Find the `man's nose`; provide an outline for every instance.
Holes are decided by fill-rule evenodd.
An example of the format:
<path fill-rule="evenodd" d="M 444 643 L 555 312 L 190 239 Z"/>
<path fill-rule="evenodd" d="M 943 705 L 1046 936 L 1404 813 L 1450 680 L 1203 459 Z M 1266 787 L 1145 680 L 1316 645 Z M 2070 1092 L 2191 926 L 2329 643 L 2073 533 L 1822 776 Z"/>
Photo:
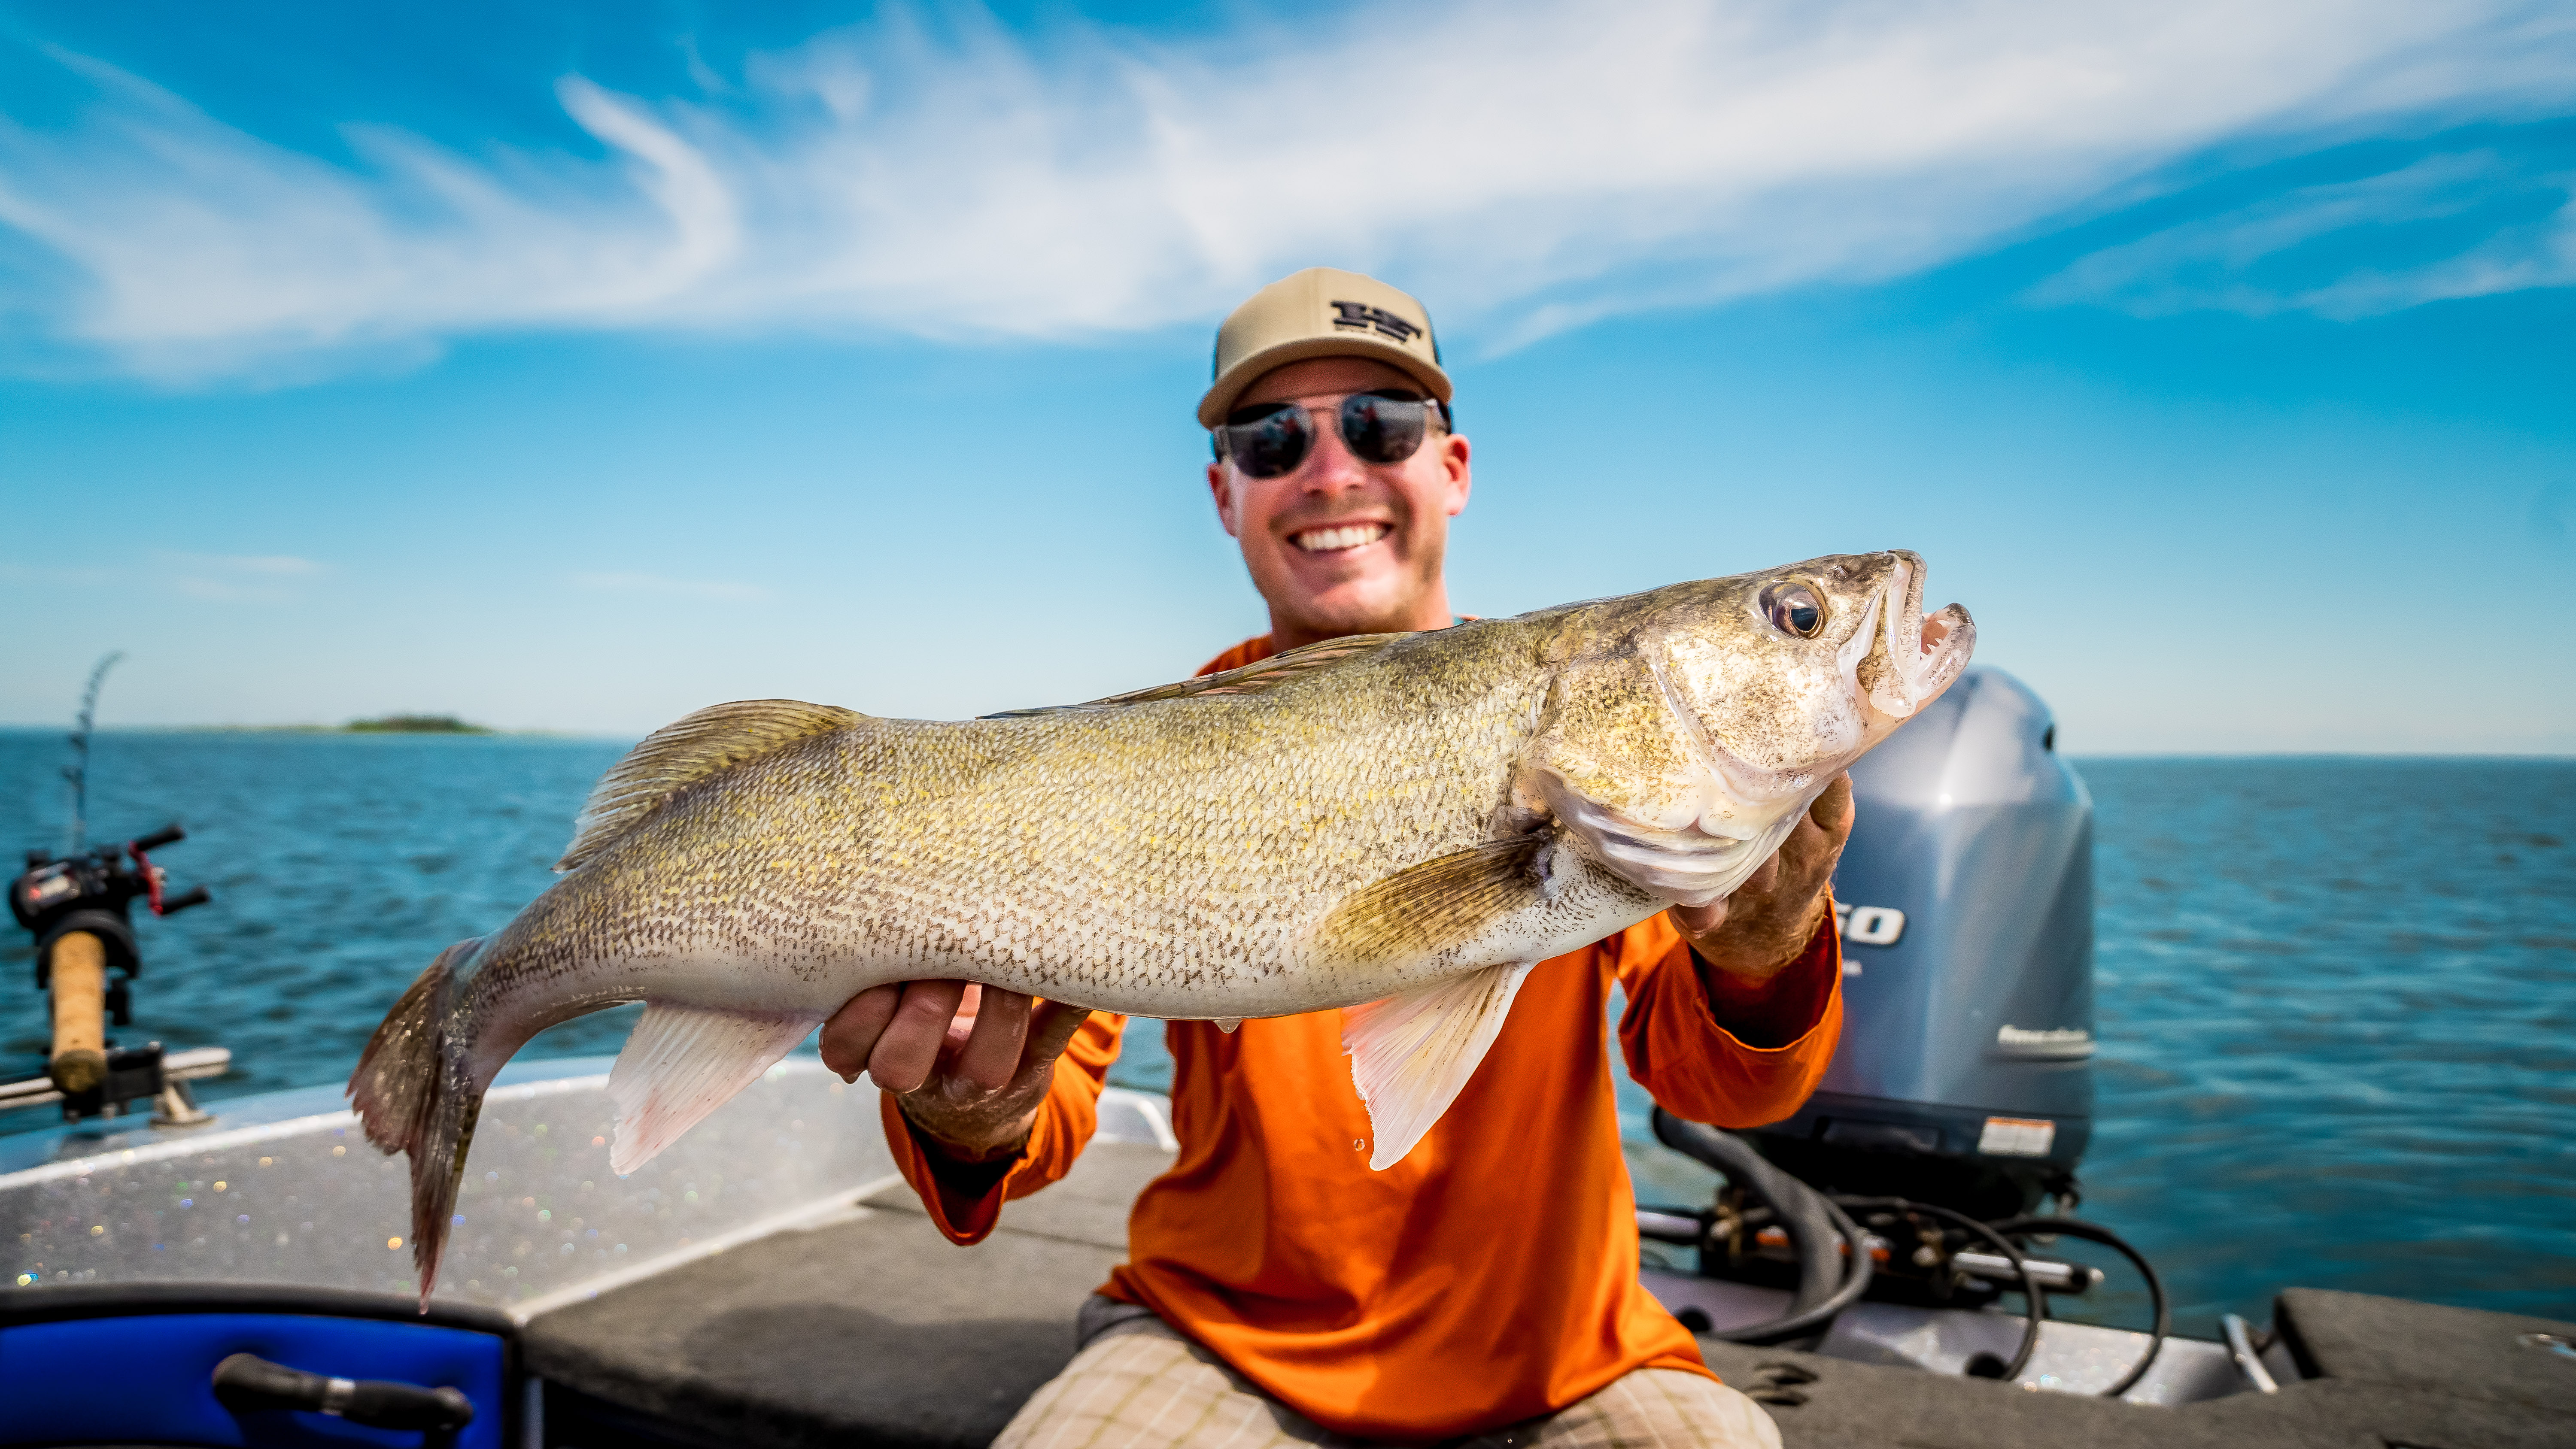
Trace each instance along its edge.
<path fill-rule="evenodd" d="M 1315 439 L 1301 481 L 1310 490 L 1323 491 L 1359 486 L 1367 481 L 1367 468 L 1350 450 L 1340 431 L 1338 413 L 1317 411 L 1312 417 L 1316 424 Z"/>

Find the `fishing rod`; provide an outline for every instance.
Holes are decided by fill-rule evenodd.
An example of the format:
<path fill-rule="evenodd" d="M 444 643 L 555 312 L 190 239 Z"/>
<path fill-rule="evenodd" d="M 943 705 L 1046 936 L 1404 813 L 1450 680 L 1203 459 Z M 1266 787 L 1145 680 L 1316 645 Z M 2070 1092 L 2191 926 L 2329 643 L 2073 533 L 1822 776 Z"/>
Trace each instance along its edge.
<path fill-rule="evenodd" d="M 183 1085 L 188 1078 L 218 1074 L 229 1064 L 229 1052 L 218 1047 L 166 1056 L 159 1041 L 126 1049 L 107 1038 L 107 1027 L 132 1025 L 130 982 L 140 974 L 141 958 L 129 912 L 138 899 L 158 918 L 204 904 L 212 898 L 203 885 L 171 895 L 164 870 L 149 855 L 186 837 L 178 824 L 120 843 L 88 848 L 87 795 L 97 703 L 106 674 L 123 656 L 113 651 L 99 661 L 88 678 L 71 743 L 74 760 L 61 771 L 71 789 L 66 849 L 60 855 L 33 849 L 7 891 L 11 915 L 35 940 L 35 985 L 50 995 L 51 1034 L 44 1076 L 0 1084 L 0 1109 L 61 1102 L 66 1120 L 126 1112 L 130 1103 L 149 1100 L 159 1124 L 188 1124 L 208 1120 Z"/>
<path fill-rule="evenodd" d="M 71 795 L 66 855 L 78 855 L 84 847 L 86 831 L 86 799 L 90 744 L 97 701 L 107 672 L 124 657 L 121 651 L 111 651 L 99 660 L 89 677 L 77 718 L 77 728 L 69 738 L 75 758 L 62 772 L 69 783 Z"/>

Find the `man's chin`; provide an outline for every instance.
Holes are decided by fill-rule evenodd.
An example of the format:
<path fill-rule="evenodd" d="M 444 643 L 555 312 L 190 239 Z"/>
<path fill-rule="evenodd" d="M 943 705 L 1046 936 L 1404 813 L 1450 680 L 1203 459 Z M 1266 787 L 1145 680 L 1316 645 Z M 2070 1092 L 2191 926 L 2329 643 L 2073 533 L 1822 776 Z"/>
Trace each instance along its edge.
<path fill-rule="evenodd" d="M 1404 631 L 1414 628 L 1401 600 L 1375 597 L 1337 598 L 1328 595 L 1323 598 L 1304 601 L 1291 617 L 1297 626 L 1317 637 Z"/>

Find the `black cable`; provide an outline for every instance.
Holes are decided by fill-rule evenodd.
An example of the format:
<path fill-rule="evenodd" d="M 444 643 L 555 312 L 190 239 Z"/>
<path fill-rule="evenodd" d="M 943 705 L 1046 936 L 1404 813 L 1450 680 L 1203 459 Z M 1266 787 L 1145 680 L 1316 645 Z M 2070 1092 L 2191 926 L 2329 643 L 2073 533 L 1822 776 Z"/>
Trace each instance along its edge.
<path fill-rule="evenodd" d="M 2136 1385 L 2152 1367 L 2169 1332 L 2169 1301 L 2159 1276 L 2141 1253 L 2107 1228 L 2086 1221 L 2044 1216 L 2022 1216 L 1993 1221 L 1989 1226 L 1998 1233 L 2008 1235 L 2058 1234 L 2104 1245 L 2124 1255 L 2140 1272 L 2150 1293 L 2154 1316 L 2149 1349 L 2118 1382 L 2100 1393 L 2102 1397 L 2117 1398 Z"/>
<path fill-rule="evenodd" d="M 1831 1199 L 1815 1193 L 1816 1200 L 1848 1247 L 1849 1264 L 1844 1282 L 1832 1296 L 1808 1310 L 1768 1322 L 1730 1330 L 1714 1330 L 1707 1335 L 1727 1342 L 1771 1343 L 1802 1336 L 1824 1328 L 1864 1295 L 1872 1281 L 1874 1266 L 1861 1228 Z"/>
<path fill-rule="evenodd" d="M 1658 1140 L 1718 1171 L 1770 1208 L 1789 1236 L 1799 1259 L 1801 1282 L 1790 1312 L 1780 1318 L 1729 1329 L 1713 1329 L 1705 1335 L 1729 1342 L 1767 1344 L 1805 1335 L 1824 1327 L 1867 1292 L 1874 1267 L 1860 1229 L 1837 1205 L 1800 1180 L 1770 1165 L 1752 1146 L 1729 1134 L 1678 1118 L 1658 1105 L 1651 1119 Z M 1840 1249 L 1830 1240 L 1837 1235 L 1848 1249 Z M 1837 1269 L 1842 1282 L 1833 1287 Z"/>
<path fill-rule="evenodd" d="M 1884 1211 L 1903 1214 L 1924 1213 L 1953 1223 L 1999 1248 L 2014 1265 L 2026 1297 L 2026 1327 L 2019 1348 L 1998 1377 L 2008 1380 L 2017 1380 L 2036 1348 L 2045 1314 L 2044 1295 L 2025 1256 L 2002 1234 L 1985 1223 L 1953 1210 L 1897 1197 L 1865 1198 L 1838 1195 L 1830 1199 L 1844 1209 L 1860 1211 Z"/>
<path fill-rule="evenodd" d="M 1688 1122 L 1658 1108 L 1651 1125 L 1659 1141 L 1714 1168 L 1764 1206 L 1787 1235 L 1800 1276 L 1789 1312 L 1802 1315 L 1832 1297 L 1846 1272 L 1829 1240 L 1834 1228 L 1818 1196 L 1803 1183 L 1772 1165 L 1748 1142 L 1703 1124 Z"/>

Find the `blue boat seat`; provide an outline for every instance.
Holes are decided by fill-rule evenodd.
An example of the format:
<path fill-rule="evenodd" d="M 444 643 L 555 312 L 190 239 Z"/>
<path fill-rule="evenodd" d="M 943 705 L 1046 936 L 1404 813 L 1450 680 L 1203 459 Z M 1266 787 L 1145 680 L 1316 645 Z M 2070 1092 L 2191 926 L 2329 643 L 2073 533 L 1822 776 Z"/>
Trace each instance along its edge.
<path fill-rule="evenodd" d="M 391 1381 L 461 1390 L 475 1408 L 471 1422 L 452 1435 L 430 1436 L 457 1449 L 499 1449 L 515 1440 L 516 1332 L 498 1313 L 441 1307 L 425 1318 L 409 1300 L 384 1295 L 255 1286 L 158 1284 L 26 1289 L 0 1299 L 0 1446 L 111 1444 L 296 1449 L 362 1445 L 401 1449 L 424 1445 L 424 1433 L 367 1427 L 321 1413 L 271 1410 L 236 1413 L 217 1400 L 211 1381 L 216 1365 L 235 1352 L 329 1377 Z"/>

